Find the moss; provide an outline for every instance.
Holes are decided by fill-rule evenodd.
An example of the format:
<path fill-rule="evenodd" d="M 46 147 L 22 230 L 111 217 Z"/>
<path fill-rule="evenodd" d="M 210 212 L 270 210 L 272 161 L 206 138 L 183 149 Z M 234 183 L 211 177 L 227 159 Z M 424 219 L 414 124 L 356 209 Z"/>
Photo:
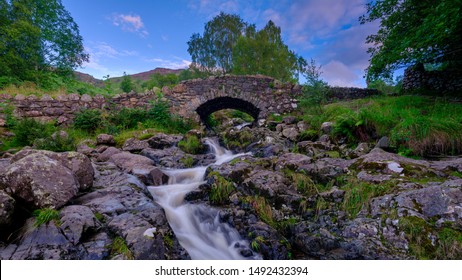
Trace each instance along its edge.
<path fill-rule="evenodd" d="M 172 234 L 166 234 L 163 236 L 163 240 L 165 247 L 166 245 L 166 248 L 170 249 L 174 248 L 173 247 L 174 240 Z"/>
<path fill-rule="evenodd" d="M 194 163 L 194 158 L 193 158 L 190 156 L 186 156 L 182 158 L 181 157 L 180 162 L 187 168 L 193 167 Z"/>

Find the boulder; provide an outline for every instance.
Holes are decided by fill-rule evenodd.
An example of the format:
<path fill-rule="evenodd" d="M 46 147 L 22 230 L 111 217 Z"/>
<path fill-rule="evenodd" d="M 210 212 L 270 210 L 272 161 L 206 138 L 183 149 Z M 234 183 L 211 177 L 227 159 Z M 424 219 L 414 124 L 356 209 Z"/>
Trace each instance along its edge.
<path fill-rule="evenodd" d="M 58 153 L 44 150 L 24 149 L 19 152 L 15 154 L 11 161 L 12 163 L 24 158 L 25 157 L 32 154 L 40 154 L 57 161 L 62 165 L 67 168 L 71 170 L 77 179 L 79 183 L 79 190 L 85 190 L 89 188 L 93 185 L 94 170 L 89 158 L 83 154 L 78 152 L 68 152 Z"/>
<path fill-rule="evenodd" d="M 281 170 L 287 168 L 291 170 L 297 170 L 300 166 L 308 164 L 312 162 L 312 158 L 302 154 L 292 153 L 287 153 L 278 157 L 275 169 L 277 170 Z"/>
<path fill-rule="evenodd" d="M 99 155 L 97 158 L 98 163 L 99 162 L 103 162 L 107 161 L 114 155 L 118 153 L 121 153 L 122 151 L 114 147 L 109 147 L 106 149 L 101 153 Z"/>
<path fill-rule="evenodd" d="M 60 162 L 50 158 L 40 153 L 34 153 L 18 160 L 9 165 L 4 174 L 0 174 L 0 189 L 4 189 L 11 196 L 24 202 L 28 208 L 36 209 L 48 207 L 57 208 L 61 207 L 77 194 L 79 187 L 79 183 L 74 173 Z"/>
<path fill-rule="evenodd" d="M 178 135 L 168 135 L 161 133 L 159 133 L 148 139 L 148 142 L 151 148 L 156 149 L 162 149 L 171 147 L 177 145 L 178 143 L 182 138 L 182 136 Z"/>
<path fill-rule="evenodd" d="M 15 200 L 5 192 L 2 190 L 0 190 L 0 228 L 7 226 L 12 222 L 13 215 L 15 207 Z"/>
<path fill-rule="evenodd" d="M 117 153 L 111 156 L 110 159 L 117 166 L 121 169 L 127 172 L 131 172 L 133 169 L 135 165 L 153 165 L 154 161 L 144 156 L 140 155 L 132 154 L 128 152 L 120 152 L 122 153 Z"/>
<path fill-rule="evenodd" d="M 97 143 L 97 145 L 104 145 L 111 146 L 115 145 L 115 141 L 114 136 L 107 134 L 99 134 L 96 139 Z"/>
<path fill-rule="evenodd" d="M 139 140 L 135 138 L 131 138 L 126 140 L 122 147 L 122 150 L 134 153 L 138 153 L 144 149 L 149 148 L 149 145 L 147 141 L 145 141 Z"/>

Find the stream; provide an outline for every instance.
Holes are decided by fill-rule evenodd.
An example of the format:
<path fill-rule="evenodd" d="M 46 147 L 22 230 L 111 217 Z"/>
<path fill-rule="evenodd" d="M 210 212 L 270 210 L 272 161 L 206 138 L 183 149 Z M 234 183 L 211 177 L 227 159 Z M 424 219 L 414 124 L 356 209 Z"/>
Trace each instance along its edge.
<path fill-rule="evenodd" d="M 251 259 L 259 258 L 261 257 L 254 253 L 251 257 L 244 257 L 240 251 L 250 251 L 247 241 L 241 238 L 238 232 L 228 224 L 219 221 L 219 211 L 204 204 L 192 204 L 184 201 L 184 197 L 190 192 L 196 189 L 201 185 L 205 183 L 204 179 L 206 170 L 208 166 L 202 166 L 198 167 L 185 169 L 168 169 L 163 171 L 169 178 L 168 184 L 160 186 L 150 186 L 149 190 L 157 203 L 164 209 L 168 221 L 178 240 L 182 247 L 186 249 L 192 259 L 215 259 L 219 260 L 234 259 Z M 215 160 L 214 165 L 219 165 L 245 154 L 234 154 L 230 151 L 223 148 L 214 140 L 210 139 L 206 139 L 206 143 L 210 148 L 215 156 Z"/>

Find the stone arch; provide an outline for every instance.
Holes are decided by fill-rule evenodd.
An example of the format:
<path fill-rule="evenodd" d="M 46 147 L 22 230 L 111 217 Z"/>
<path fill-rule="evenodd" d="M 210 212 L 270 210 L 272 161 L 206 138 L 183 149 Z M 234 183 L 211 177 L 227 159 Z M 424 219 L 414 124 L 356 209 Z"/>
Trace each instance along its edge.
<path fill-rule="evenodd" d="M 241 111 L 251 115 L 256 122 L 259 118 L 261 110 L 256 106 L 250 102 L 243 100 L 243 99 L 226 96 L 222 97 L 217 97 L 213 99 L 208 100 L 197 107 L 196 112 L 199 116 L 202 123 L 206 124 L 206 121 L 209 115 L 217 111 L 225 109 L 233 109 Z"/>

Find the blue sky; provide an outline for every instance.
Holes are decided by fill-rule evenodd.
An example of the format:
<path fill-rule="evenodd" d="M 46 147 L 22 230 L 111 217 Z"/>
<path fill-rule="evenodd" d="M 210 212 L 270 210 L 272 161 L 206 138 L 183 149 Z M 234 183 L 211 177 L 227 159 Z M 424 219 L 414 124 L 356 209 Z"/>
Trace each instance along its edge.
<path fill-rule="evenodd" d="M 187 51 L 187 42 L 193 33 L 202 33 L 206 22 L 210 20 L 221 11 L 228 13 L 238 14 L 244 21 L 256 24 L 260 30 L 268 20 L 273 20 L 281 28 L 284 41 L 290 48 L 307 59 L 314 58 L 322 67 L 322 78 L 332 85 L 345 86 L 365 86 L 363 75 L 368 62 L 367 46 L 365 42 L 366 35 L 375 33 L 379 27 L 377 23 L 363 25 L 359 24 L 358 17 L 364 13 L 366 0 L 258 0 L 252 1 L 230 0 L 182 0 L 160 1 L 136 0 L 127 1 L 117 0 L 61 0 L 79 26 L 86 50 L 90 55 L 90 61 L 78 70 L 98 78 L 108 75 L 112 77 L 121 76 L 124 72 L 132 74 L 150 70 L 159 67 L 178 69 L 187 67 L 191 59 Z"/>

